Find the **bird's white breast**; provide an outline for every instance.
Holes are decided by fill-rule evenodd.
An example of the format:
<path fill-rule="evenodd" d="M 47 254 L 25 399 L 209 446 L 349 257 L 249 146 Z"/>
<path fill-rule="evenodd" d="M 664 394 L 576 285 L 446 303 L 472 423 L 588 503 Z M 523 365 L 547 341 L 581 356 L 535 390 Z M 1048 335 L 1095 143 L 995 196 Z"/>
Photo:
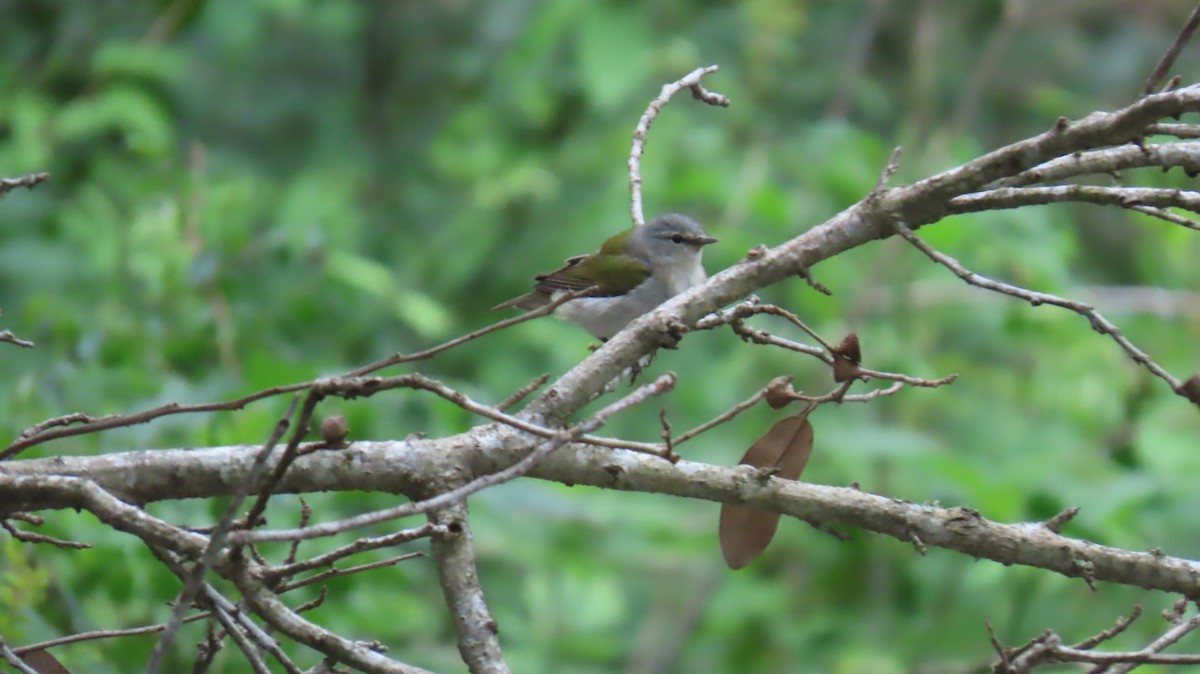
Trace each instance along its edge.
<path fill-rule="evenodd" d="M 672 297 L 690 288 L 705 282 L 707 278 L 699 253 L 693 259 L 661 269 L 640 285 L 625 295 L 613 297 L 595 297 L 572 300 L 557 309 L 556 313 L 561 317 L 576 323 L 601 340 L 610 338 L 639 316 L 652 310 Z"/>
<path fill-rule="evenodd" d="M 681 265 L 668 268 L 663 275 L 666 284 L 669 290 L 669 297 L 680 293 L 692 287 L 703 284 L 708 279 L 700 255 L 696 254 L 692 259 Z"/>

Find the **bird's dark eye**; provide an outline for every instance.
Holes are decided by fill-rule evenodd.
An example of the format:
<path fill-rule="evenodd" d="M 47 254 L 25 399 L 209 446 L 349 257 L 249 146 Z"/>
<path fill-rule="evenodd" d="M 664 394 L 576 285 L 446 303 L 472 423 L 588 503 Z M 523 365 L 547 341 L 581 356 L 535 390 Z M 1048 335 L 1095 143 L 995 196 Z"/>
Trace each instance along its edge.
<path fill-rule="evenodd" d="M 676 244 L 680 244 L 684 243 L 685 239 L 681 234 L 675 234 L 671 236 L 671 241 Z"/>

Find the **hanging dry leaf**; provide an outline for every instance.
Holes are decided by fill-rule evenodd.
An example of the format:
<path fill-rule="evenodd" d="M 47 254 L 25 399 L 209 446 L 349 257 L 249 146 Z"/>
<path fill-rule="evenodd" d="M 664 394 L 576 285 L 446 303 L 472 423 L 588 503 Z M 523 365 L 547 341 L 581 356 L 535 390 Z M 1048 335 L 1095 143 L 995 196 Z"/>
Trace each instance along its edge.
<path fill-rule="evenodd" d="M 1181 390 L 1188 399 L 1196 405 L 1200 405 L 1200 374 L 1195 374 L 1184 382 Z"/>
<path fill-rule="evenodd" d="M 785 407 L 796 399 L 792 395 L 794 392 L 791 386 L 793 378 L 790 376 L 781 376 L 773 379 L 766 387 L 765 400 L 772 409 L 781 409 Z"/>
<path fill-rule="evenodd" d="M 40 674 L 71 674 L 54 656 L 44 650 L 35 650 L 24 654 L 21 657 L 24 662 Z"/>
<path fill-rule="evenodd" d="M 813 449 L 814 431 L 806 412 L 783 419 L 777 423 L 761 438 L 748 449 L 739 464 L 777 469 L 776 476 L 793 480 L 799 477 L 807 463 Z M 732 504 L 724 504 L 721 510 L 719 526 L 719 538 L 724 558 L 730 569 L 740 569 L 758 557 L 774 537 L 780 514 Z"/>
<path fill-rule="evenodd" d="M 831 354 L 833 358 L 833 375 L 836 382 L 841 383 L 859 377 L 859 366 L 861 362 L 861 354 L 860 345 L 856 333 L 850 332 L 841 344 L 831 350 Z"/>

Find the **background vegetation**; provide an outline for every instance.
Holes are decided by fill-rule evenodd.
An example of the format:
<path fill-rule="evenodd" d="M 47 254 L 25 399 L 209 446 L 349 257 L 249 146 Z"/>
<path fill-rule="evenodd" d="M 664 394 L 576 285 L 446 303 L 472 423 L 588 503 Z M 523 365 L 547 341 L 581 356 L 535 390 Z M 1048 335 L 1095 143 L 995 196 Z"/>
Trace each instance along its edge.
<path fill-rule="evenodd" d="M 678 100 L 654 124 L 644 166 L 648 215 L 674 209 L 697 216 L 722 243 L 706 251 L 710 272 L 733 263 L 756 243 L 775 244 L 823 220 L 868 193 L 894 144 L 906 148 L 898 182 L 921 177 L 1069 118 L 1131 101 L 1193 3 L 1143 0 L 817 2 L 808 0 L 613 2 L 447 0 L 431 3 L 195 0 L 116 2 L 0 2 L 0 176 L 49 170 L 52 182 L 0 202 L 0 324 L 38 346 L 0 352 L 0 433 L 12 437 L 38 420 L 72 411 L 103 413 L 218 399 L 350 368 L 395 351 L 412 351 L 497 319 L 487 308 L 525 289 L 530 277 L 629 225 L 625 164 L 632 127 L 659 85 L 706 63 L 723 67 L 705 83 L 734 100 L 727 111 Z M 715 539 L 717 506 L 520 480 L 472 499 L 483 581 L 514 672 L 959 672 L 989 661 L 985 619 L 1011 644 L 1049 627 L 1080 638 L 1104 628 L 1144 595 L 932 550 L 926 559 L 895 541 L 860 534 L 845 543 L 789 520 L 764 559 L 735 574 L 723 567 Z M 817 447 L 804 479 L 977 509 L 1000 522 L 1042 519 L 1071 504 L 1084 508 L 1065 533 L 1128 548 L 1197 557 L 1197 412 L 1069 312 L 1020 305 L 970 289 L 899 240 L 861 248 L 813 269 L 832 299 L 795 282 L 764 293 L 833 337 L 857 330 L 868 366 L 930 377 L 962 373 L 955 385 L 817 413 Z M 1095 302 L 1161 363 L 1182 377 L 1198 369 L 1200 245 L 1193 233 L 1130 212 L 1063 206 L 949 219 L 921 235 L 979 272 Z M 0 635 L 17 645 L 94 628 L 161 622 L 178 585 L 134 539 L 92 525 L 90 517 L 57 513 L 46 532 L 97 544 L 93 551 L 69 552 L 0 539 Z M 386 641 L 400 659 L 444 672 L 462 671 L 431 563 L 420 560 L 330 583 L 338 598 L 312 614 L 337 632 Z M 665 404 L 677 429 L 701 422 L 783 373 L 815 393 L 831 386 L 817 362 L 745 345 L 725 332 L 690 336 L 683 350 L 660 355 L 652 370 L 679 372 L 681 387 Z M 440 356 L 420 369 L 483 400 L 497 400 L 541 372 L 561 373 L 588 352 L 589 336 L 570 324 L 540 319 Z M 276 400 L 234 414 L 167 419 L 145 427 L 59 441 L 27 455 L 261 442 L 283 408 Z M 356 439 L 455 433 L 477 422 L 452 406 L 406 391 L 341 406 Z M 144 663 L 151 637 L 70 645 L 56 652 L 73 671 L 128 672 Z M 760 409 L 686 447 L 686 458 L 732 464 L 777 416 Z M 372 493 L 312 499 L 320 518 L 359 512 L 391 498 Z M 654 409 L 624 416 L 612 431 L 652 441 L 659 432 Z M 206 524 L 219 504 L 179 503 L 150 508 Z M 1162 626 L 1150 617 L 1115 644 L 1140 645 Z M 187 663 L 199 629 L 185 629 L 174 656 Z M 272 521 L 295 521 L 296 500 L 281 496 Z M 1194 49 L 1175 68 L 1190 82 L 1200 78 Z M 1142 180 L 1151 186 L 1193 183 L 1175 171 Z M 239 671 L 236 652 L 214 670 Z M 1175 598 L 1150 596 L 1149 614 Z"/>

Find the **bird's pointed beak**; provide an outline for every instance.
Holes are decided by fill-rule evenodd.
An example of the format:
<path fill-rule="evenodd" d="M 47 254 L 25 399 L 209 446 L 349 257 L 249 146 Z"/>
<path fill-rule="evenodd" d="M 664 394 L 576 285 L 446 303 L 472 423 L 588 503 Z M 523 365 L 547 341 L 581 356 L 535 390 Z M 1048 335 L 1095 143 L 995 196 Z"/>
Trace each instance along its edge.
<path fill-rule="evenodd" d="M 698 237 L 695 241 L 699 246 L 704 246 L 716 243 L 719 241 L 717 238 L 706 236 Z"/>

